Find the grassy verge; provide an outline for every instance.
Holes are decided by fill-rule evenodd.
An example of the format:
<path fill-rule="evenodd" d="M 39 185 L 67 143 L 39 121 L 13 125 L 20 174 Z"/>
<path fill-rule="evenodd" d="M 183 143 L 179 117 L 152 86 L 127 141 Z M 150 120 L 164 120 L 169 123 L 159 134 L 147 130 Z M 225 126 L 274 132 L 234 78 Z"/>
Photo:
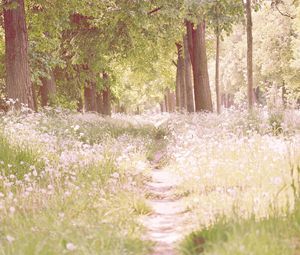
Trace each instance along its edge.
<path fill-rule="evenodd" d="M 10 206 L 0 220 L 0 254 L 100 254 L 146 254 L 151 245 L 139 239 L 143 230 L 136 220 L 139 214 L 147 213 L 147 207 L 143 204 L 143 200 L 129 191 L 124 190 L 125 177 L 109 162 L 104 162 L 96 166 L 81 170 L 74 182 L 63 181 L 64 183 L 59 182 L 52 186 L 48 186 L 46 190 L 35 187 L 28 195 L 25 190 L 13 195 L 19 200 L 12 211 Z"/>
<path fill-rule="evenodd" d="M 260 255 L 285 255 L 300 254 L 300 241 L 299 237 L 300 231 L 300 205 L 298 201 L 296 210 L 291 214 L 286 217 L 273 216 L 269 218 L 258 221 L 253 218 L 245 220 L 232 220 L 228 221 L 224 220 L 219 221 L 210 228 L 200 231 L 194 232 L 187 236 L 181 244 L 180 249 L 181 254 L 188 255 L 205 254 L 232 255 L 230 254 L 245 255 L 251 254 Z"/>
<path fill-rule="evenodd" d="M 144 149 L 156 133 L 156 129 L 151 126 L 142 126 L 132 130 L 129 126 L 101 121 L 102 125 L 98 126 L 98 121 L 92 123 L 80 122 L 81 127 L 86 133 L 81 145 L 72 146 L 72 141 L 76 142 L 83 137 L 76 136 L 77 128 L 75 123 L 69 123 L 69 128 L 73 124 L 73 134 L 68 137 L 68 145 L 64 145 L 64 132 L 68 125 L 51 126 L 51 120 L 42 119 L 43 124 L 39 123 L 34 130 L 60 138 L 48 140 L 58 145 L 51 146 L 51 150 L 44 155 L 42 149 L 39 153 L 47 160 L 46 165 L 40 165 L 39 156 L 30 148 L 18 147 L 16 138 L 13 147 L 4 136 L 0 141 L 0 159 L 3 158 L 4 164 L 13 166 L 4 169 L 0 175 L 0 254 L 126 254 L 148 254 L 152 244 L 141 239 L 144 229 L 137 220 L 140 215 L 149 213 L 150 209 L 139 191 L 143 180 L 142 172 L 134 172 L 134 164 L 139 163 L 144 167 L 142 160 L 146 158 Z M 40 144 L 39 136 L 33 136 L 31 145 Z M 125 135 L 126 139 L 120 140 L 114 138 Z M 51 160 L 53 154 L 56 158 L 61 160 Z M 14 173 L 18 178 L 9 176 Z M 61 152 L 66 155 L 63 159 Z M 97 146 L 101 140 L 101 147 Z M 38 167 L 39 171 L 34 172 Z M 31 133 L 29 129 L 25 131 Z M 84 160 L 84 164 L 79 163 Z"/>

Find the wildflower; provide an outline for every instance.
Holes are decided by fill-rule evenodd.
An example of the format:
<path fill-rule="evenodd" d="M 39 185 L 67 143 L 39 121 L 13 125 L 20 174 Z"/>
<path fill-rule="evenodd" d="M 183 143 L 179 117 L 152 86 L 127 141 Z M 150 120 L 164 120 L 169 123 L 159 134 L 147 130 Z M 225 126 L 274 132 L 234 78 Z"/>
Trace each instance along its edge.
<path fill-rule="evenodd" d="M 63 194 L 67 197 L 71 195 L 71 192 L 69 191 L 67 191 Z"/>
<path fill-rule="evenodd" d="M 111 175 L 112 177 L 113 178 L 118 179 L 120 177 L 119 173 L 115 172 Z"/>
<path fill-rule="evenodd" d="M 8 193 L 8 198 L 11 199 L 13 198 L 14 194 L 11 192 Z"/>
<path fill-rule="evenodd" d="M 15 213 L 15 208 L 14 207 L 10 207 L 9 210 L 10 213 L 13 214 Z"/>
<path fill-rule="evenodd" d="M 67 251 L 68 250 L 72 251 L 76 250 L 77 247 L 72 243 L 70 242 L 66 244 Z"/>
<path fill-rule="evenodd" d="M 53 190 L 55 188 L 50 184 L 47 186 L 49 190 Z"/>
<path fill-rule="evenodd" d="M 58 215 L 60 218 L 64 218 L 65 214 L 63 212 L 59 212 L 61 213 L 58 213 Z"/>
<path fill-rule="evenodd" d="M 11 242 L 15 241 L 15 238 L 9 235 L 7 235 L 6 238 L 9 243 L 13 243 Z"/>

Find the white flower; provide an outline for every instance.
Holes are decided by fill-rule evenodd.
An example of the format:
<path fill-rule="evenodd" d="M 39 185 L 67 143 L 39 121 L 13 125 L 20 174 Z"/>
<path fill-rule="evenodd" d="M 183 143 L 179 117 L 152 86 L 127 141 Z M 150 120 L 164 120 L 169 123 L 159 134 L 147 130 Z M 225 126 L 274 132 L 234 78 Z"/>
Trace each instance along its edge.
<path fill-rule="evenodd" d="M 117 178 L 116 179 L 120 177 L 119 173 L 115 172 L 111 175 L 113 178 Z"/>
<path fill-rule="evenodd" d="M 14 207 L 10 207 L 9 210 L 11 214 L 14 214 L 15 212 L 15 208 Z"/>
<path fill-rule="evenodd" d="M 7 235 L 6 238 L 8 242 L 12 243 L 15 239 L 15 238 L 9 235 Z"/>
<path fill-rule="evenodd" d="M 72 243 L 70 242 L 71 243 L 67 243 L 66 246 L 67 250 L 73 251 L 76 250 L 77 247 Z"/>
<path fill-rule="evenodd" d="M 64 218 L 65 214 L 63 212 L 59 212 L 61 213 L 58 213 L 58 215 L 60 218 Z"/>
<path fill-rule="evenodd" d="M 47 186 L 49 190 L 53 190 L 55 188 L 50 184 Z"/>

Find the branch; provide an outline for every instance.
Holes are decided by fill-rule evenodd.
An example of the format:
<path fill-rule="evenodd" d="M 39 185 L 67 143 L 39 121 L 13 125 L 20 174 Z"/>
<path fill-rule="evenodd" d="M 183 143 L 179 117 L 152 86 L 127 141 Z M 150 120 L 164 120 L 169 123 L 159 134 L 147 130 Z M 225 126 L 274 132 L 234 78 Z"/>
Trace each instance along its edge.
<path fill-rule="evenodd" d="M 147 13 L 149 15 L 151 15 L 157 12 L 162 9 L 162 7 L 158 7 L 154 9 Z"/>
<path fill-rule="evenodd" d="M 295 16 L 291 16 L 291 15 L 287 13 L 283 13 L 279 8 L 277 4 L 275 4 L 275 6 L 278 12 L 283 16 L 287 17 L 291 19 L 295 19 L 296 17 Z"/>
<path fill-rule="evenodd" d="M 177 67 L 177 63 L 173 60 L 172 59 L 172 63 Z"/>

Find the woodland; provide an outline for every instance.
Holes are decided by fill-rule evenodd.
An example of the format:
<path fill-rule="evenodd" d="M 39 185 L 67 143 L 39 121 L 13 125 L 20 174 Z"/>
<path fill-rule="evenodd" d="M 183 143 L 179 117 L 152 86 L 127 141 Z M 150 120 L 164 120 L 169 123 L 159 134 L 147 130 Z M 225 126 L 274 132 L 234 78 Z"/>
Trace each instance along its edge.
<path fill-rule="evenodd" d="M 0 254 L 29 254 L 182 255 L 210 254 L 227 255 L 280 255 L 300 253 L 300 0 L 34 0 L 1 0 L 0 31 Z"/>

